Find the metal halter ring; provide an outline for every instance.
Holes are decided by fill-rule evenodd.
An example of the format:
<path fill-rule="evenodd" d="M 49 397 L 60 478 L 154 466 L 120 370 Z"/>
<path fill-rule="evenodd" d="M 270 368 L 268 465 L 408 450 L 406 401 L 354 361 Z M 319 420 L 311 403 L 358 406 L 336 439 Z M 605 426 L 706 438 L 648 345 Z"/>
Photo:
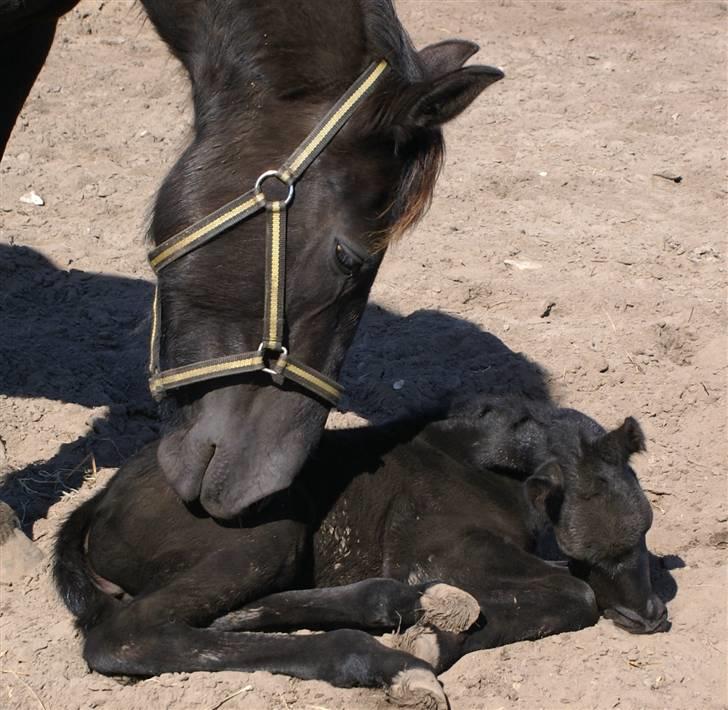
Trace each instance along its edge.
<path fill-rule="evenodd" d="M 288 354 L 288 349 L 282 345 L 278 350 L 274 350 L 265 347 L 265 343 L 261 342 L 258 348 L 258 352 L 262 354 L 267 350 L 270 350 L 272 352 L 278 352 L 279 356 L 278 360 L 286 361 Z M 266 366 L 261 368 L 262 372 L 275 376 L 280 376 L 281 372 Z"/>
<path fill-rule="evenodd" d="M 262 194 L 265 199 L 265 195 L 262 191 L 262 184 L 266 179 L 274 177 L 275 178 L 288 187 L 288 193 L 286 197 L 282 202 L 284 206 L 288 206 L 293 198 L 294 192 L 294 184 L 285 178 L 284 174 L 277 170 L 269 170 L 262 173 L 257 179 L 254 186 L 255 195 L 257 196 Z M 265 202 L 268 202 L 267 197 Z"/>

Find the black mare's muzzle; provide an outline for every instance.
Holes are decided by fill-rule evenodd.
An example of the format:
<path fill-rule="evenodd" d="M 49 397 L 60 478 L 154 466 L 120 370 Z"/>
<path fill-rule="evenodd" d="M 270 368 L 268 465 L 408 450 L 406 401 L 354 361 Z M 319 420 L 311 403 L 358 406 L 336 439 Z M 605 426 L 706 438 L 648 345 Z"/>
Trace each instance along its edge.
<path fill-rule="evenodd" d="M 158 461 L 177 494 L 188 503 L 199 500 L 206 512 L 218 519 L 231 519 L 255 503 L 289 486 L 300 471 L 322 435 L 328 408 L 325 404 L 292 387 L 279 388 L 255 384 L 255 378 L 247 377 L 244 382 L 230 377 L 224 385 L 207 392 L 195 403 L 185 408 L 185 419 L 174 429 L 163 436 L 158 449 Z"/>

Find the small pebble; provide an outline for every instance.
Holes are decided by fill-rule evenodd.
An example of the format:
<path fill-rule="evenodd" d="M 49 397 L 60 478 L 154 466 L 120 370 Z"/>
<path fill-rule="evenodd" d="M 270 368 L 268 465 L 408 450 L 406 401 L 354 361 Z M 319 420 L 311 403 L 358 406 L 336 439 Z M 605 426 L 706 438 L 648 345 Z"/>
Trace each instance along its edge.
<path fill-rule="evenodd" d="M 401 390 L 406 382 L 402 379 L 395 381 L 392 386 L 394 390 Z"/>
<path fill-rule="evenodd" d="M 27 204 L 38 206 L 43 206 L 45 203 L 42 197 L 32 190 L 27 193 L 23 194 L 19 199 L 20 202 Z"/>
<path fill-rule="evenodd" d="M 525 260 L 520 260 L 506 259 L 502 262 L 507 266 L 519 270 L 535 270 L 543 268 L 541 263 Z"/>
<path fill-rule="evenodd" d="M 97 192 L 98 196 L 102 198 L 110 196 L 116 192 L 115 188 L 111 182 L 101 182 L 98 184 L 98 188 Z"/>

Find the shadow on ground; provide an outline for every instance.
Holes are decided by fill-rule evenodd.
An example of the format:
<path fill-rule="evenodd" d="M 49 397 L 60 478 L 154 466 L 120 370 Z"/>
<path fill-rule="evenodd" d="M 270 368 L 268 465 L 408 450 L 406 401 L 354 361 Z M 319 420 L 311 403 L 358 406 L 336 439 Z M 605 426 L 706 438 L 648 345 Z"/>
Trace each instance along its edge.
<path fill-rule="evenodd" d="M 138 448 L 159 434 L 155 405 L 146 388 L 146 368 L 149 307 L 153 286 L 147 281 L 58 268 L 41 254 L 26 247 L 0 245 L 0 276 L 4 284 L 0 304 L 0 396 L 39 399 L 39 412 L 45 399 L 91 407 L 88 433 L 62 446 L 50 460 L 36 462 L 17 471 L 5 468 L 0 497 L 16 509 L 28 530 L 66 490 L 78 487 L 91 467 L 91 456 L 96 467 L 117 467 Z M 525 392 L 535 397 L 548 397 L 544 371 L 521 354 L 512 352 L 502 341 L 465 320 L 437 311 L 419 311 L 404 317 L 371 304 L 367 310 L 341 376 L 348 392 L 344 406 L 365 418 L 378 422 L 484 392 Z M 34 420 L 24 421 L 29 409 L 20 407 L 16 421 L 33 436 Z"/>
<path fill-rule="evenodd" d="M 35 520 L 46 515 L 49 507 L 58 500 L 63 491 L 77 487 L 92 466 L 115 467 L 158 432 L 155 405 L 147 391 L 145 370 L 149 307 L 153 285 L 145 281 L 76 270 L 60 270 L 42 254 L 28 247 L 0 245 L 0 281 L 3 285 L 0 295 L 0 400 L 4 400 L 3 424 L 15 423 L 32 442 L 48 408 L 47 400 L 78 404 L 91 409 L 86 434 L 60 447 L 51 460 L 35 462 L 19 470 L 11 470 L 13 451 L 7 451 L 7 461 L 3 461 L 2 431 L 0 431 L 0 498 L 16 509 L 26 530 Z M 19 407 L 16 415 L 9 397 L 40 400 L 31 407 Z"/>
<path fill-rule="evenodd" d="M 670 571 L 675 569 L 681 569 L 686 566 L 684 561 L 680 556 L 671 554 L 660 557 L 654 555 L 650 552 L 650 566 L 651 580 L 654 590 L 657 595 L 663 602 L 667 603 L 673 600 L 677 594 L 678 590 L 677 583 Z"/>
<path fill-rule="evenodd" d="M 381 422 L 400 415 L 455 403 L 481 393 L 503 394 L 510 393 L 523 393 L 535 398 L 549 398 L 545 371 L 521 353 L 512 352 L 501 340 L 468 321 L 441 311 L 420 310 L 406 316 L 397 315 L 376 305 L 370 305 L 363 318 L 355 341 L 347 357 L 341 378 L 348 391 L 343 406 L 372 421 Z"/>

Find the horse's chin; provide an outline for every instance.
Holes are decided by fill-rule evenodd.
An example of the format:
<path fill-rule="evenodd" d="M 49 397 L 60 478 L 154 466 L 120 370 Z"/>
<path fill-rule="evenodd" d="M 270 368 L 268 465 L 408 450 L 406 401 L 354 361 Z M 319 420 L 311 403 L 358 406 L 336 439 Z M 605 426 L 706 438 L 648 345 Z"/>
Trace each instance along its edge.
<path fill-rule="evenodd" d="M 229 519 L 238 515 L 254 504 L 289 486 L 302 468 L 323 431 L 327 410 L 323 404 L 300 392 L 281 390 L 272 386 L 262 387 L 228 387 L 209 393 L 211 401 L 204 402 L 192 423 L 169 433 L 161 440 L 158 450 L 158 462 L 171 486 L 184 501 L 193 502 L 198 500 L 207 513 L 216 518 Z"/>

